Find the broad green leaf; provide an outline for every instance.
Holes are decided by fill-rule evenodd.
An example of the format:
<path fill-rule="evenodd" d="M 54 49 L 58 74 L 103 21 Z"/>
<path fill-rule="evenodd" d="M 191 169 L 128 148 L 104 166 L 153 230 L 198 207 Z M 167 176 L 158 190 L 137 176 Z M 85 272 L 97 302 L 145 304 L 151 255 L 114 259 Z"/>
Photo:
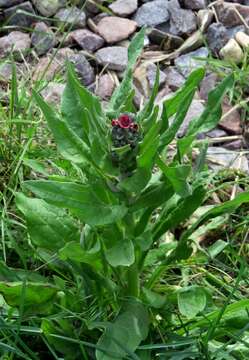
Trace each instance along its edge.
<path fill-rule="evenodd" d="M 221 104 L 224 96 L 227 91 L 233 86 L 234 82 L 234 76 L 235 75 L 231 74 L 224 79 L 216 88 L 209 93 L 208 97 L 208 101 L 205 110 L 199 118 L 195 119 L 190 123 L 187 135 L 192 135 L 198 132 L 205 132 L 210 130 L 216 126 L 219 121 L 222 114 Z"/>
<path fill-rule="evenodd" d="M 98 263 L 101 258 L 100 248 L 100 244 L 96 244 L 96 246 L 90 250 L 87 251 L 83 249 L 79 242 L 73 242 L 66 244 L 59 252 L 59 257 L 63 260 L 67 260 L 67 259 L 92 265 L 96 268 L 100 268 L 99 264 Z"/>
<path fill-rule="evenodd" d="M 190 74 L 183 87 L 175 93 L 173 97 L 169 99 L 164 102 L 164 105 L 167 115 L 168 120 L 172 115 L 176 113 L 179 108 L 179 104 L 181 103 L 182 99 L 186 97 L 187 95 L 193 91 L 197 90 L 197 88 L 200 83 L 203 79 L 205 74 L 205 70 L 203 68 L 199 68 L 194 71 Z"/>
<path fill-rule="evenodd" d="M 48 176 L 50 175 L 44 164 L 36 160 L 32 159 L 24 158 L 23 160 L 23 164 L 27 166 L 36 172 L 37 172 L 46 176 Z"/>
<path fill-rule="evenodd" d="M 144 287 L 142 291 L 143 291 L 143 293 L 146 303 L 153 308 L 159 309 L 163 307 L 165 305 L 166 301 L 166 296 L 159 294 Z"/>
<path fill-rule="evenodd" d="M 160 138 L 160 142 L 159 151 L 162 151 L 167 145 L 173 141 L 178 131 L 184 120 L 190 106 L 195 93 L 196 89 L 192 90 L 192 88 L 181 100 L 179 104 L 178 110 L 172 123 L 166 131 L 162 134 Z"/>
<path fill-rule="evenodd" d="M 159 182 L 148 187 L 141 193 L 139 197 L 135 202 L 135 203 L 131 205 L 131 210 L 134 211 L 140 210 L 149 207 L 155 208 L 160 206 L 173 196 L 174 192 L 174 190 L 171 184 L 163 182 Z"/>
<path fill-rule="evenodd" d="M 129 301 L 124 307 L 114 322 L 108 324 L 104 333 L 99 340 L 97 345 L 107 351 L 105 352 L 98 350 L 96 352 L 96 356 L 97 360 L 123 360 L 129 354 L 135 352 L 141 341 L 145 340 L 148 334 L 149 323 L 149 319 L 147 310 L 141 303 Z"/>
<path fill-rule="evenodd" d="M 67 73 L 67 81 L 65 89 L 63 93 L 61 104 L 61 111 L 68 125 L 78 136 L 80 138 L 86 143 L 90 145 L 88 137 L 88 122 L 84 115 L 84 104 L 80 100 L 76 89 L 75 88 L 75 82 L 74 76 L 71 69 L 68 66 Z"/>
<path fill-rule="evenodd" d="M 139 147 L 139 151 L 137 159 L 137 163 L 138 167 L 145 168 L 151 168 L 152 164 L 153 164 L 153 160 L 157 152 L 160 138 L 159 140 L 160 123 L 155 123 L 146 134 L 144 138 Z"/>
<path fill-rule="evenodd" d="M 112 223 L 122 218 L 127 211 L 126 206 L 105 202 L 110 197 L 112 200 L 112 194 L 106 192 L 104 187 L 101 193 L 97 191 L 98 189 L 96 184 L 96 191 L 94 190 L 94 186 L 86 185 L 82 185 L 70 182 L 44 181 L 26 181 L 24 184 L 27 189 L 31 191 L 39 197 L 50 203 L 62 208 L 70 209 L 82 219 L 86 223 L 92 226 L 104 225 Z"/>
<path fill-rule="evenodd" d="M 122 240 L 117 239 L 115 245 L 112 247 L 105 250 L 105 254 L 106 258 L 110 265 L 114 267 L 121 266 L 129 266 L 133 264 L 135 260 L 134 246 L 131 240 L 127 239 L 120 239 Z"/>
<path fill-rule="evenodd" d="M 126 178 L 119 183 L 120 190 L 121 189 L 128 191 L 126 192 L 135 193 L 139 193 L 145 188 L 149 181 L 151 177 L 151 169 L 139 168 L 137 168 L 131 176 Z"/>
<path fill-rule="evenodd" d="M 19 308 L 22 303 L 25 313 L 34 314 L 45 313 L 43 314 L 49 313 L 54 303 L 58 290 L 57 288 L 49 284 L 37 283 L 10 282 L 9 282 L 0 282 L 0 292 L 9 306 Z"/>
<path fill-rule="evenodd" d="M 156 109 L 155 104 L 155 100 L 158 93 L 159 85 L 160 70 L 158 65 L 157 69 L 155 82 L 149 99 L 148 101 L 142 110 L 138 113 L 137 118 L 137 122 L 143 124 L 151 115 Z M 148 130 L 148 126 L 147 125 L 146 130 Z"/>
<path fill-rule="evenodd" d="M 58 118 L 53 108 L 46 103 L 37 93 L 33 92 L 33 95 L 38 105 L 41 109 L 48 123 L 49 127 L 52 132 L 56 142 L 59 150 L 63 157 L 69 160 L 78 164 L 84 164 L 88 162 L 92 163 L 89 147 L 72 131 L 64 121 Z"/>
<path fill-rule="evenodd" d="M 158 222 L 155 225 L 153 229 L 154 240 L 158 239 L 167 231 L 174 228 L 179 224 L 189 218 L 194 212 L 202 203 L 204 199 L 206 193 L 205 189 L 201 186 L 200 186 L 195 189 L 191 195 L 179 201 L 176 208 L 167 215 L 166 218 L 160 218 Z"/>
<path fill-rule="evenodd" d="M 16 202 L 19 209 L 25 216 L 30 237 L 33 244 L 44 249 L 57 250 L 64 246 L 68 242 L 74 240 L 79 239 L 79 233 L 75 223 L 65 211 L 47 203 L 44 200 L 28 198 L 21 193 L 16 194 Z"/>
<path fill-rule="evenodd" d="M 197 314 L 205 309 L 207 300 L 205 290 L 201 287 L 193 285 L 182 289 L 177 293 L 178 305 L 180 313 L 190 319 L 195 317 Z"/>
<path fill-rule="evenodd" d="M 168 166 L 158 157 L 156 162 L 159 167 L 163 173 L 170 182 L 174 189 L 176 193 L 183 197 L 189 196 L 191 193 L 191 189 L 188 183 L 187 179 L 191 171 L 191 166 L 189 165 L 182 165 Z"/>
<path fill-rule="evenodd" d="M 140 54 L 141 54 L 144 44 L 145 29 L 143 28 L 134 36 L 128 48 L 128 62 L 127 69 L 125 72 L 124 77 L 119 87 L 115 89 L 110 101 L 109 105 L 108 112 L 112 113 L 118 110 L 121 111 L 123 104 L 125 104 L 127 99 L 127 95 L 131 93 L 132 85 L 132 71 Z"/>
<path fill-rule="evenodd" d="M 136 246 L 137 246 L 143 251 L 145 251 L 149 249 L 152 244 L 153 240 L 152 234 L 150 230 L 146 231 L 137 237 L 136 237 L 134 241 Z"/>

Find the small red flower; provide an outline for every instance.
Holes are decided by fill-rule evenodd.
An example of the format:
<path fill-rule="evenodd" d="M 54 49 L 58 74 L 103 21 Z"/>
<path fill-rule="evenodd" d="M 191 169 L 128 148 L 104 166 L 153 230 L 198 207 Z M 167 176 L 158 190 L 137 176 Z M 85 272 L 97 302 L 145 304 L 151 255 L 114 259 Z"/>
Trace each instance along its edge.
<path fill-rule="evenodd" d="M 132 123 L 132 119 L 127 115 L 121 115 L 118 120 L 118 123 L 121 128 L 125 128 L 128 129 Z"/>
<path fill-rule="evenodd" d="M 117 119 L 113 119 L 111 124 L 113 125 L 111 126 L 118 126 L 119 125 L 119 121 Z"/>

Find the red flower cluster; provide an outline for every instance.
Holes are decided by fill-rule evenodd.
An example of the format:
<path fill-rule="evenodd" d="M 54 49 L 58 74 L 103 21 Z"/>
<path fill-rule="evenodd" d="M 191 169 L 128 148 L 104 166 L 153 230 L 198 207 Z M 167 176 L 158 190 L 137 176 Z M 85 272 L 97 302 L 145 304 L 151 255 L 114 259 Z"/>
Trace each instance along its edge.
<path fill-rule="evenodd" d="M 123 115 L 122 115 L 117 119 L 112 120 L 112 126 L 117 126 L 124 129 L 131 129 L 138 130 L 138 125 L 135 123 L 133 121 L 129 115 L 125 114 Z"/>

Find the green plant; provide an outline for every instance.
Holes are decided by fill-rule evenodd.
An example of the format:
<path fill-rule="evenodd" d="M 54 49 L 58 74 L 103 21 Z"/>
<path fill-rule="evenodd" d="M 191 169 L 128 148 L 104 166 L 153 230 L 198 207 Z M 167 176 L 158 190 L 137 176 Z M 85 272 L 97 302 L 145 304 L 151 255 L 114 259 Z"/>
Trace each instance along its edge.
<path fill-rule="evenodd" d="M 77 175 L 71 178 L 60 176 L 43 180 L 24 181 L 23 190 L 16 195 L 17 206 L 25 216 L 30 240 L 36 256 L 48 265 L 48 271 L 41 275 L 29 270 L 24 277 L 19 271 L 14 274 L 5 264 L 0 264 L 5 280 L 0 282 L 0 291 L 10 309 L 17 308 L 19 317 L 18 329 L 12 345 L 18 344 L 26 350 L 19 335 L 28 332 L 40 335 L 56 359 L 55 351 L 59 351 L 68 359 L 151 359 L 154 349 L 163 359 L 219 359 L 210 355 L 210 341 L 213 353 L 222 336 L 217 336 L 217 329 L 223 327 L 222 317 L 229 321 L 240 312 L 245 317 L 248 300 L 237 299 L 236 303 L 228 304 L 244 274 L 242 266 L 230 297 L 221 309 L 213 309 L 210 305 L 210 295 L 202 286 L 186 284 L 183 288 L 162 286 L 160 282 L 165 271 L 189 260 L 193 252 L 195 233 L 206 225 L 212 228 L 213 222 L 234 211 L 241 205 L 249 201 L 249 192 L 242 193 L 234 199 L 204 212 L 193 223 L 182 227 L 180 233 L 174 233 L 175 229 L 186 222 L 201 206 L 208 196 L 203 161 L 205 148 L 201 149 L 196 168 L 191 163 L 191 150 L 198 132 L 207 131 L 214 127 L 220 119 L 222 97 L 233 84 L 233 76 L 226 77 L 210 94 L 206 110 L 197 118 L 192 121 L 185 137 L 177 140 L 176 151 L 172 158 L 168 153 L 168 147 L 174 139 L 185 117 L 198 86 L 204 75 L 204 69 L 198 69 L 192 73 L 181 90 L 164 102 L 162 109 L 154 105 L 159 83 L 159 71 L 150 98 L 143 109 L 136 113 L 133 106 L 132 71 L 143 46 L 144 29 L 132 41 L 128 50 L 129 62 L 123 81 L 112 97 L 108 110 L 104 112 L 98 99 L 81 86 L 69 64 L 67 84 L 62 100 L 61 113 L 57 113 L 34 91 L 34 97 L 45 117 L 62 156 L 77 168 Z M 186 318 L 183 328 L 171 317 L 171 309 L 178 304 L 179 312 Z M 165 328 L 169 327 L 167 342 L 164 337 L 153 336 L 155 329 L 160 327 L 158 317 L 164 321 Z M 11 332 L 17 329 L 5 325 L 4 339 L 11 338 Z M 210 307 L 208 314 L 202 319 L 196 317 Z M 173 236 L 172 242 L 167 242 L 165 238 L 170 231 Z M 226 246 L 219 243 L 219 249 L 212 249 L 214 255 Z M 198 341 L 196 334 L 201 327 L 202 337 Z M 196 264 L 206 261 L 203 253 L 204 259 L 196 257 Z M 23 352 L 17 349 L 16 356 L 23 356 Z M 37 198 L 29 198 L 30 193 L 36 194 Z M 33 359 L 37 355 L 28 353 Z"/>

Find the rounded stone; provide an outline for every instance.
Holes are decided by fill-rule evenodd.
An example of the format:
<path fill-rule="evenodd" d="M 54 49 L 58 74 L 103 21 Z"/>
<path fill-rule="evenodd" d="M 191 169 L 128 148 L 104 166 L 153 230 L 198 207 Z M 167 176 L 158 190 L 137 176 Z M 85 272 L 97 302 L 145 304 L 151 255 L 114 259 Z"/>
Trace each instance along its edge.
<path fill-rule="evenodd" d="M 118 17 L 110 16 L 111 17 L 106 17 L 100 20 L 100 21 L 97 26 L 97 30 L 99 34 L 99 35 L 103 37 L 107 43 L 115 43 L 122 40 L 126 39 L 133 33 L 134 33 L 137 27 L 137 23 L 134 21 Z"/>

